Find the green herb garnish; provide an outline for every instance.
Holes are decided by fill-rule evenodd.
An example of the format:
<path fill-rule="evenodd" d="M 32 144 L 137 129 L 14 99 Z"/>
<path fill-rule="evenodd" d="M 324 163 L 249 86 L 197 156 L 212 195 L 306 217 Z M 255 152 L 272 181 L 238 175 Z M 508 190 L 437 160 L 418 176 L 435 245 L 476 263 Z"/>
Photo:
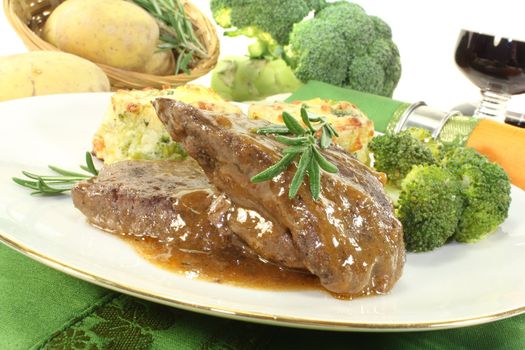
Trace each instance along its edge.
<path fill-rule="evenodd" d="M 257 183 L 270 180 L 287 169 L 297 157 L 300 157 L 296 170 L 289 189 L 289 198 L 294 198 L 303 182 L 305 174 L 308 174 L 310 189 L 313 199 L 318 200 L 320 193 L 320 169 L 330 173 L 338 173 L 338 168 L 321 154 L 320 149 L 327 149 L 332 143 L 333 138 L 340 136 L 325 117 L 312 114 L 303 106 L 301 109 L 301 118 L 306 127 L 304 127 L 292 116 L 286 112 L 281 113 L 285 124 L 284 126 L 271 126 L 257 129 L 255 133 L 267 135 L 276 135 L 274 139 L 288 146 L 283 149 L 283 156 L 278 162 L 251 178 L 251 183 Z"/>
<path fill-rule="evenodd" d="M 161 50 L 173 50 L 176 54 L 176 66 L 174 74 L 178 74 L 182 71 L 189 75 L 190 68 L 190 64 L 194 62 L 195 58 L 207 58 L 208 54 L 206 50 L 195 34 L 192 23 L 186 15 L 183 5 L 180 0 L 133 0 L 133 2 L 140 6 L 150 13 L 156 20 L 160 30 L 160 38 L 161 42 L 158 47 Z"/>
<path fill-rule="evenodd" d="M 48 167 L 59 175 L 52 176 L 35 174 L 25 171 L 21 172 L 29 179 L 24 179 L 13 177 L 12 180 L 16 183 L 27 188 L 34 190 L 30 195 L 58 195 L 71 190 L 77 182 L 91 178 L 94 176 L 98 175 L 98 170 L 95 168 L 91 154 L 86 151 L 86 164 L 79 167 L 90 174 L 86 174 L 65 170 L 55 166 L 49 165 Z"/>

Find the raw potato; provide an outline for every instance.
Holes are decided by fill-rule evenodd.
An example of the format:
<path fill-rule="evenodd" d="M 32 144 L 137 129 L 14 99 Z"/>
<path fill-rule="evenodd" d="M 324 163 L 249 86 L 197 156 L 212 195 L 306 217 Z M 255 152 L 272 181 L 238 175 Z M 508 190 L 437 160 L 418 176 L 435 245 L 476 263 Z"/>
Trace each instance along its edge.
<path fill-rule="evenodd" d="M 50 51 L 35 51 L 29 53 L 0 57 L 0 101 L 24 97 L 61 93 L 84 92 L 101 92 L 110 90 L 110 83 L 104 72 L 95 64 L 82 58 L 67 53 Z"/>
<path fill-rule="evenodd" d="M 148 61 L 145 66 L 141 71 L 142 72 L 150 74 L 164 76 L 169 75 L 173 75 L 175 70 L 175 60 L 172 51 L 156 51 L 151 57 Z"/>
<path fill-rule="evenodd" d="M 51 14 L 44 27 L 43 38 L 63 51 L 72 53 L 96 62 L 123 69 L 141 71 L 154 53 L 159 37 L 159 28 L 153 17 L 139 6 L 123 0 L 68 0 L 59 5 Z"/>

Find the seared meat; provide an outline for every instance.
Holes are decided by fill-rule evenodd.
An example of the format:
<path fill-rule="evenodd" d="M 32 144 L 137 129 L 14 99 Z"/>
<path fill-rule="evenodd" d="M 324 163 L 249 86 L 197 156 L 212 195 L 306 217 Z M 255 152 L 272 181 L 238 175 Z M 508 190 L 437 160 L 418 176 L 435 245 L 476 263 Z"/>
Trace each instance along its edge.
<path fill-rule="evenodd" d="M 404 261 L 404 248 L 401 225 L 394 216 L 392 206 L 386 197 L 379 175 L 360 163 L 341 149 L 333 148 L 325 152 L 325 156 L 340 168 L 337 175 L 322 173 L 322 191 L 320 200 L 313 201 L 307 185 L 302 185 L 295 199 L 289 199 L 287 194 L 295 169 L 294 165 L 271 181 L 255 184 L 250 182 L 251 177 L 275 163 L 281 158 L 283 145 L 275 141 L 272 137 L 254 134 L 252 129 L 269 125 L 265 121 L 249 119 L 242 115 L 234 114 L 217 114 L 197 109 L 185 104 L 167 99 L 158 99 L 153 102 L 159 116 L 175 141 L 182 142 L 186 150 L 199 164 L 217 189 L 224 192 L 235 205 L 253 210 L 278 225 L 287 229 L 281 233 L 285 236 L 290 235 L 303 263 L 309 271 L 318 276 L 324 287 L 333 292 L 355 295 L 384 293 L 390 290 L 401 274 Z"/>
<path fill-rule="evenodd" d="M 237 249 L 243 254 L 258 258 L 256 255 L 285 267 L 304 268 L 297 252 L 291 241 L 284 239 L 283 230 L 252 210 L 236 207 L 225 196 L 220 194 L 208 181 L 202 170 L 194 160 L 178 161 L 124 161 L 105 166 L 97 177 L 80 183 L 72 190 L 72 196 L 75 206 L 82 211 L 93 225 L 107 231 L 131 236 L 153 238 L 162 243 L 166 243 L 184 251 L 209 252 L 232 248 Z"/>
<path fill-rule="evenodd" d="M 213 200 L 214 192 L 198 166 L 192 161 L 181 163 L 169 161 L 122 161 L 104 167 L 96 178 L 77 184 L 72 191 L 72 198 L 75 206 L 85 214 L 91 224 L 106 231 L 138 237 L 152 237 L 163 243 L 175 242 L 185 249 L 208 251 L 216 247 L 228 246 L 228 240 L 224 235 L 220 235 L 208 220 L 207 211 Z"/>

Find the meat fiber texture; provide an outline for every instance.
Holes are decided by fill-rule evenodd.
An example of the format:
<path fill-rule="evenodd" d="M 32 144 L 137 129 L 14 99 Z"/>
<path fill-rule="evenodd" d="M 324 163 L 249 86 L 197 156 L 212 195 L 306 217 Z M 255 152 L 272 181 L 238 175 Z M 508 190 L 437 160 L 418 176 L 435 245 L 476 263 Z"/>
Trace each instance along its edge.
<path fill-rule="evenodd" d="M 313 200 L 307 185 L 303 184 L 295 198 L 288 198 L 288 189 L 296 169 L 295 164 L 270 181 L 254 184 L 249 181 L 253 176 L 277 162 L 282 156 L 283 145 L 275 141 L 272 136 L 256 135 L 253 130 L 270 124 L 262 120 L 249 120 L 246 116 L 238 114 L 215 113 L 199 109 L 175 100 L 158 98 L 153 103 L 159 117 L 174 140 L 182 143 L 188 154 L 198 162 L 211 182 L 219 191 L 224 192 L 233 204 L 256 212 L 276 225 L 283 228 L 282 235 L 289 235 L 302 263 L 312 273 L 318 276 L 323 286 L 331 292 L 352 295 L 382 294 L 389 291 L 401 275 L 405 257 L 405 251 L 401 223 L 395 218 L 392 205 L 386 197 L 380 175 L 358 161 L 339 147 L 334 147 L 324 151 L 324 156 L 339 167 L 339 174 L 322 173 L 321 180 L 322 193 L 319 200 Z"/>

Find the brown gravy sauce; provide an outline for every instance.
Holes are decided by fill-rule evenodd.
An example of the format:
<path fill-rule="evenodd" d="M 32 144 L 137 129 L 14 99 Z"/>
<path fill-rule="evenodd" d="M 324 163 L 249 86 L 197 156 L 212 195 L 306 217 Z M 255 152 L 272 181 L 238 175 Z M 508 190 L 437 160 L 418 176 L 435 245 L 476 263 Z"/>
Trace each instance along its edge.
<path fill-rule="evenodd" d="M 152 238 L 139 239 L 128 236 L 121 236 L 126 241 L 133 246 L 140 255 L 155 265 L 172 272 L 211 282 L 258 289 L 275 290 L 310 290 L 314 289 L 326 291 L 321 285 L 317 277 L 307 273 L 283 268 L 276 265 L 245 256 L 231 249 L 210 254 L 180 250 L 174 245 L 160 243 Z"/>

